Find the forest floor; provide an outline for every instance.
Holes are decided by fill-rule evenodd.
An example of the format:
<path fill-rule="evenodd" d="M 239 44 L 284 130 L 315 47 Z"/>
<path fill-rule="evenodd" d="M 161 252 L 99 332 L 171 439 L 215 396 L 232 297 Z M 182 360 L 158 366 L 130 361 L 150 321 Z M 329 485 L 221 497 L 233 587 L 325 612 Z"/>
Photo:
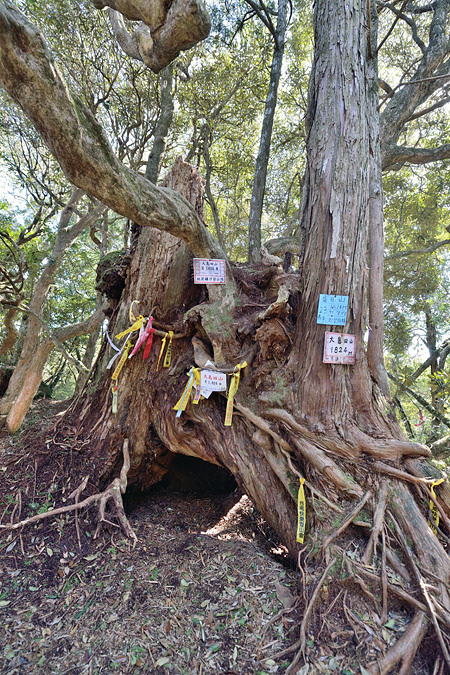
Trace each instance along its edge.
<path fill-rule="evenodd" d="M 297 594 L 297 573 L 285 563 L 281 550 L 273 553 L 262 522 L 247 498 L 236 491 L 228 495 L 183 494 L 171 488 L 157 488 L 149 495 L 128 505 L 128 517 L 138 539 L 135 547 L 113 528 L 93 540 L 94 528 L 88 512 L 79 516 L 80 541 L 77 537 L 73 513 L 46 520 L 18 531 L 3 533 L 0 542 L 0 674 L 62 673 L 66 674 L 124 673 L 249 674 L 283 673 L 290 661 L 261 660 L 294 642 L 295 613 L 286 615 L 269 627 L 270 620 L 285 606 L 293 603 Z M 2 522 L 17 521 L 19 501 L 21 518 L 52 508 L 58 487 L 43 480 L 31 452 L 22 452 L 30 447 L 30 431 L 35 425 L 41 433 L 44 420 L 62 408 L 61 403 L 34 402 L 25 433 L 11 439 L 5 435 L 0 438 L 1 506 Z"/>
<path fill-rule="evenodd" d="M 126 505 L 128 518 L 138 538 L 135 547 L 115 527 L 106 527 L 94 539 L 96 508 L 49 517 L 39 523 L 0 534 L 0 675 L 134 673 L 204 675 L 267 675 L 284 673 L 297 652 L 275 659 L 278 653 L 296 642 L 306 599 L 313 585 L 313 575 L 301 575 L 289 563 L 284 551 L 246 496 L 235 489 L 227 492 L 210 490 L 209 494 L 176 491 L 173 486 L 156 488 L 145 496 L 131 497 Z M 73 482 L 68 490 L 56 482 L 72 456 L 61 443 L 61 455 L 56 464 L 46 460 L 45 438 L 52 437 L 54 418 L 66 408 L 65 402 L 35 401 L 23 431 L 12 438 L 0 430 L 0 523 L 12 523 L 72 502 L 64 497 L 81 482 L 82 473 L 66 469 Z M 355 593 L 352 610 L 352 589 L 347 589 L 349 610 L 363 628 L 348 625 L 333 607 L 332 596 L 342 595 L 343 589 L 329 585 L 322 588 L 323 600 L 312 613 L 306 644 L 307 665 L 299 666 L 294 675 L 342 674 L 359 675 L 367 673 L 362 664 L 371 661 L 404 631 L 410 619 L 402 607 L 391 608 L 387 625 L 375 627 L 376 613 L 361 604 Z M 409 672 L 420 675 L 430 672 L 421 657 Z"/>

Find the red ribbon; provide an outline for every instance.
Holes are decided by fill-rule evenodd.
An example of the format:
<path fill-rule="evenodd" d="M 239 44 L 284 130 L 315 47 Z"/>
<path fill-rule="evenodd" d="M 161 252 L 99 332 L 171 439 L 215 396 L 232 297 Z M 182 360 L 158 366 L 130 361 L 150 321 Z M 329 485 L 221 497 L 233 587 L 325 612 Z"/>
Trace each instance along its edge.
<path fill-rule="evenodd" d="M 154 333 L 154 329 L 152 329 L 152 325 L 153 317 L 149 315 L 147 324 L 145 328 L 142 332 L 135 345 L 131 353 L 129 359 L 137 352 L 140 347 L 145 341 L 147 337 L 152 335 L 152 330 Z"/>
<path fill-rule="evenodd" d="M 416 427 L 423 425 L 425 421 L 423 417 L 422 412 L 421 410 L 418 411 L 420 422 L 415 424 Z"/>
<path fill-rule="evenodd" d="M 146 344 L 143 356 L 143 359 L 147 359 L 150 353 L 151 347 L 152 347 L 153 337 L 154 332 L 155 334 L 155 330 L 156 329 L 152 328 L 149 331 L 149 336 L 147 341 Z"/>

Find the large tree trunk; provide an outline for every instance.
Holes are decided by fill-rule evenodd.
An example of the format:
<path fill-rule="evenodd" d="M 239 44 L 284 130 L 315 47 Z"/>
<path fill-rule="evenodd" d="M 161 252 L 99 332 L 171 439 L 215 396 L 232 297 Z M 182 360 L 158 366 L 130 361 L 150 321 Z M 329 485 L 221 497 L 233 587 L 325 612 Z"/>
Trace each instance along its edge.
<path fill-rule="evenodd" d="M 426 627 L 426 614 L 430 615 L 450 665 L 439 624 L 447 626 L 450 605 L 447 593 L 450 571 L 447 555 L 428 523 L 429 488 L 420 477 L 429 470 L 420 458 L 429 456 L 429 450 L 404 438 L 377 383 L 377 349 L 373 350 L 371 372 L 364 349 L 370 199 L 379 176 L 373 176 L 377 137 L 374 127 L 376 73 L 369 49 L 367 3 L 360 0 L 317 0 L 315 7 L 315 51 L 308 118 L 308 193 L 305 206 L 305 254 L 302 275 L 284 274 L 277 268 L 249 272 L 240 266 L 227 265 L 228 283 L 223 287 L 193 285 L 190 250 L 201 257 L 221 257 L 222 251 L 202 224 L 200 208 L 201 181 L 189 166 L 179 161 L 168 180 L 168 188 L 176 188 L 197 210 L 167 188 L 160 188 L 117 163 L 101 133 L 77 102 L 77 124 L 67 92 L 56 73 L 24 58 L 30 43 L 46 63 L 38 38 L 28 43 L 18 38 L 27 30 L 12 11 L 3 36 L 6 71 L 0 71 L 0 79 L 29 113 L 70 177 L 142 227 L 122 297 L 109 329 L 112 336 L 128 327 L 130 306 L 155 318 L 155 343 L 147 361 L 142 359 L 142 349 L 126 361 L 118 379 L 117 412 L 113 412 L 110 374 L 106 372 L 99 388 L 77 411 L 77 434 L 91 479 L 106 484 L 120 471 L 122 447 L 130 450 L 127 483 L 144 489 L 162 479 L 176 452 L 228 467 L 300 566 L 316 557 L 317 584 L 306 605 L 299 641 L 299 658 L 306 655 L 305 630 L 321 585 L 333 571 L 335 584 L 354 583 L 375 603 L 379 626 L 387 619 L 387 590 L 395 594 L 416 613 L 404 635 L 377 663 L 365 663 L 370 673 L 388 673 L 400 660 L 405 674 Z M 232 426 L 224 426 L 226 399 L 217 393 L 195 405 L 191 400 L 179 418 L 173 410 L 187 382 L 186 372 L 194 365 L 203 367 L 208 356 L 221 370 L 231 374 L 235 366 L 247 362 L 236 397 Z M 356 361 L 353 366 L 322 363 L 325 326 L 316 323 L 320 293 L 349 296 L 347 325 L 338 331 L 356 334 Z M 305 545 L 300 547 L 296 537 L 298 484 L 306 478 L 307 522 Z M 54 92 L 53 106 L 64 114 L 64 125 L 29 104 L 33 90 L 40 96 Z M 408 565 L 417 585 L 406 590 L 387 583 L 386 560 L 404 577 Z M 162 337 L 169 328 L 175 332 L 170 367 L 156 369 Z M 347 615 L 346 595 L 333 594 L 334 615 Z M 22 87 L 14 89 L 10 79 L 13 68 L 22 75 Z M 440 519 L 448 529 L 449 517 L 444 503 Z M 324 623 L 321 640 L 335 640 Z M 368 522 L 372 534 L 366 544 L 364 533 Z M 372 570 L 381 558 L 380 579 Z M 362 523 L 353 522 L 364 507 Z M 104 368 L 111 354 L 106 353 L 101 361 Z M 377 538 L 381 539 L 382 556 L 377 551 Z M 418 499 L 408 484 L 420 491 Z M 76 131 L 81 123 L 84 135 Z"/>

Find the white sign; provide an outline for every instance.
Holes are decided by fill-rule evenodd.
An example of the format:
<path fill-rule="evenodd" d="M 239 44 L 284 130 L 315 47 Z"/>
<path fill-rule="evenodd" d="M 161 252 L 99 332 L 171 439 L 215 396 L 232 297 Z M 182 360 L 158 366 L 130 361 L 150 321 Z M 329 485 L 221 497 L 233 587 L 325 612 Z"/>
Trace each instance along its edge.
<path fill-rule="evenodd" d="M 354 364 L 355 360 L 356 335 L 350 334 L 345 334 L 330 332 L 325 332 L 323 363 L 346 364 Z"/>
<path fill-rule="evenodd" d="M 204 398 L 208 398 L 212 392 L 226 391 L 227 385 L 226 374 L 224 373 L 208 370 L 201 370 L 201 394 Z"/>
<path fill-rule="evenodd" d="M 219 259 L 205 259 L 193 258 L 194 268 L 194 284 L 225 284 L 226 280 L 225 260 Z"/>

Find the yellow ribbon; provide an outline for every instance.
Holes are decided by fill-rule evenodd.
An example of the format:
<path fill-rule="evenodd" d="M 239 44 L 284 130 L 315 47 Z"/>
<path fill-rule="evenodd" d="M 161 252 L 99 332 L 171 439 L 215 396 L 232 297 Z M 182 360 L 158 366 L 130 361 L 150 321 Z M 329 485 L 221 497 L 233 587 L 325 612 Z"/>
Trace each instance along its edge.
<path fill-rule="evenodd" d="M 164 348 L 166 345 L 166 341 L 169 334 L 170 333 L 166 333 L 163 338 L 161 344 L 161 348 L 159 351 L 158 362 L 156 365 L 156 370 L 158 370 L 159 366 L 159 362 L 161 361 L 161 357 L 163 354 Z"/>
<path fill-rule="evenodd" d="M 240 372 L 242 368 L 246 367 L 247 363 L 245 360 L 242 364 L 238 364 L 235 368 L 235 371 L 231 377 L 229 389 L 224 426 L 231 426 L 232 420 L 234 398 L 239 386 L 240 378 Z"/>
<path fill-rule="evenodd" d="M 174 335 L 173 331 L 170 330 L 168 333 L 169 337 L 169 341 L 165 357 L 163 364 L 163 368 L 167 368 L 170 366 L 171 360 L 173 333 Z"/>
<path fill-rule="evenodd" d="M 122 368 L 128 357 L 128 354 L 132 346 L 131 340 L 127 340 L 123 353 L 115 370 L 111 377 L 112 381 L 117 380 Z"/>
<path fill-rule="evenodd" d="M 303 544 L 304 540 L 306 521 L 306 503 L 304 491 L 304 486 L 305 478 L 300 478 L 300 484 L 298 492 L 298 501 L 297 505 L 298 509 L 298 515 L 297 526 L 296 541 Z"/>
<path fill-rule="evenodd" d="M 144 317 L 143 315 L 139 315 L 135 322 L 128 328 L 115 336 L 117 338 L 115 339 L 120 339 L 126 335 L 141 329 L 142 326 L 144 321 Z"/>
<path fill-rule="evenodd" d="M 173 409 L 177 411 L 177 417 L 180 417 L 182 413 L 186 408 L 194 382 L 200 382 L 200 369 L 192 367 L 189 371 L 189 377 L 188 382 L 184 390 L 182 395 L 179 400 L 176 404 Z"/>
<path fill-rule="evenodd" d="M 429 508 L 430 508 L 432 518 L 434 522 L 429 521 L 430 527 L 434 534 L 438 533 L 437 532 L 437 528 L 439 524 L 439 512 L 435 502 L 436 501 L 430 500 Z M 443 477 L 435 481 L 434 481 L 430 487 L 430 490 L 434 500 L 437 500 L 436 495 L 434 489 L 435 487 L 444 482 L 445 478 Z"/>

